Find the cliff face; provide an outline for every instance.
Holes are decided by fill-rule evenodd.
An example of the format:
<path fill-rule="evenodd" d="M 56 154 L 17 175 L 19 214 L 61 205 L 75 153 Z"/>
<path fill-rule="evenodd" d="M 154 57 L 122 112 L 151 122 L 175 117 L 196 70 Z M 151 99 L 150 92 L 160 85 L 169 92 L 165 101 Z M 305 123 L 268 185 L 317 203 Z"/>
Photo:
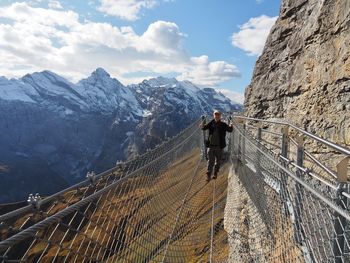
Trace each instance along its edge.
<path fill-rule="evenodd" d="M 280 15 L 267 40 L 263 53 L 257 61 L 251 83 L 246 89 L 245 98 L 245 112 L 247 116 L 263 118 L 282 118 L 318 135 L 343 145 L 350 146 L 350 0 L 282 0 Z"/>

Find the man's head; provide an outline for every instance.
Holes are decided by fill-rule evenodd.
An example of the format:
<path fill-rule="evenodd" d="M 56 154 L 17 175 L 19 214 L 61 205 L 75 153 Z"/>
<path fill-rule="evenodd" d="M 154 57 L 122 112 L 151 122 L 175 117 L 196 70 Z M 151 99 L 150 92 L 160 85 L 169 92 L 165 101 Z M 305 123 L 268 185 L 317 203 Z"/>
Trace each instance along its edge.
<path fill-rule="evenodd" d="M 221 112 L 217 110 L 215 110 L 213 114 L 213 116 L 215 120 L 216 121 L 220 121 L 221 119 Z"/>

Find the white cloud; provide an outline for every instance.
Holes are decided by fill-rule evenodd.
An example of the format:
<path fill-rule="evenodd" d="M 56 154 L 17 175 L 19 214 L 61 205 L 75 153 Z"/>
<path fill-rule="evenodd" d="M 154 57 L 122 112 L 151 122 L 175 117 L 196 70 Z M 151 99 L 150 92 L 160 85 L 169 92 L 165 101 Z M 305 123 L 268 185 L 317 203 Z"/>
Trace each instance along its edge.
<path fill-rule="evenodd" d="M 158 5 L 162 2 L 167 3 L 175 2 L 175 0 L 100 0 L 100 6 L 96 9 L 108 15 L 114 16 L 124 20 L 134 21 L 140 18 L 140 13 L 145 9 L 151 9 Z"/>
<path fill-rule="evenodd" d="M 51 26 L 63 26 L 70 27 L 78 24 L 79 15 L 72 11 L 65 11 L 48 9 L 40 8 L 36 8 L 32 7 L 24 2 L 19 3 L 17 2 L 7 7 L 0 7 L 0 17 L 7 18 L 12 20 L 16 22 L 15 25 L 19 27 L 25 27 L 26 25 Z M 37 30 L 38 34 L 41 30 Z M 30 31 L 36 30 L 35 28 Z"/>
<path fill-rule="evenodd" d="M 249 19 L 249 21 L 244 24 L 240 26 L 240 31 L 233 34 L 231 38 L 233 46 L 243 49 L 247 54 L 252 56 L 256 55 L 260 55 L 262 52 L 268 35 L 277 18 L 278 17 L 271 17 L 264 15 Z"/>
<path fill-rule="evenodd" d="M 63 9 L 63 8 L 60 2 L 55 0 L 49 0 L 48 7 L 52 9 Z"/>
<path fill-rule="evenodd" d="M 48 69 L 75 81 L 87 76 L 98 67 L 103 67 L 113 76 L 127 84 L 134 80 L 131 73 L 148 72 L 144 75 L 177 74 L 180 79 L 187 79 L 199 84 L 212 86 L 229 79 L 240 76 L 236 66 L 223 61 L 210 61 L 207 56 L 191 57 L 184 48 L 183 43 L 186 37 L 175 23 L 163 21 L 157 21 L 151 24 L 143 34 L 136 34 L 132 27 L 117 27 L 107 23 L 99 23 L 90 21 L 80 22 L 79 15 L 72 11 L 57 10 L 31 7 L 25 3 L 15 3 L 6 7 L 0 7 L 0 17 L 7 18 L 9 23 L 0 23 L 0 76 L 18 77 L 30 72 Z"/>
<path fill-rule="evenodd" d="M 243 93 L 239 93 L 231 90 L 225 89 L 217 89 L 217 91 L 221 92 L 223 94 L 234 102 L 241 104 L 245 103 L 244 102 L 244 95 Z"/>
<path fill-rule="evenodd" d="M 175 23 L 162 21 L 157 21 L 157 22 L 150 24 L 147 30 L 140 38 L 140 42 L 138 46 L 140 49 L 147 50 L 154 50 L 157 45 L 157 51 L 165 55 L 173 52 L 177 53 L 183 49 L 182 42 L 186 34 L 181 33 L 179 28 Z"/>
<path fill-rule="evenodd" d="M 180 80 L 188 80 L 200 85 L 210 86 L 214 86 L 219 83 L 230 79 L 234 77 L 239 77 L 240 75 L 239 71 L 235 65 L 232 65 L 224 61 L 219 61 L 209 62 L 209 57 L 204 55 L 199 57 L 191 57 L 191 62 L 189 65 L 189 69 L 182 73 L 178 78 Z"/>
<path fill-rule="evenodd" d="M 133 21 L 137 20 L 142 9 L 150 9 L 154 7 L 157 3 L 157 1 L 153 0 L 101 0 L 101 5 L 102 6 L 98 7 L 98 10 L 109 15 L 118 17 L 119 18 L 126 20 Z"/>

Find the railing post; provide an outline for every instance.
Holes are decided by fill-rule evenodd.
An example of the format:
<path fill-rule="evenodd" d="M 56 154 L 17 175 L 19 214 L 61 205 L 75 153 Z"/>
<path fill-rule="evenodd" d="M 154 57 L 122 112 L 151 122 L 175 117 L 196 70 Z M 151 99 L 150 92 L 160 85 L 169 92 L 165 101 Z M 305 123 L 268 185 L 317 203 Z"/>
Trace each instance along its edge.
<path fill-rule="evenodd" d="M 262 128 L 261 123 L 258 124 L 257 135 L 257 140 L 260 142 L 262 139 Z"/>
<path fill-rule="evenodd" d="M 299 167 L 303 167 L 304 159 L 304 137 L 302 136 L 298 136 L 297 139 L 297 164 Z M 297 169 L 297 176 L 300 177 L 301 177 L 302 173 L 303 172 L 299 169 Z"/>
<path fill-rule="evenodd" d="M 296 230 L 295 237 L 297 242 L 300 244 L 302 243 L 302 234 L 301 221 L 302 219 L 301 214 L 303 210 L 302 195 L 301 187 L 299 183 L 296 183 L 296 189 L 295 204 L 296 210 L 295 214 Z M 303 167 L 304 159 L 304 137 L 301 135 L 296 137 L 297 147 L 297 158 L 296 163 L 297 161 L 297 166 L 299 167 Z M 297 167 L 296 174 L 300 179 L 302 176 L 302 171 L 298 168 Z"/>
<path fill-rule="evenodd" d="M 286 158 L 288 158 L 289 141 L 289 128 L 288 126 L 284 126 L 281 130 L 282 134 L 282 138 L 281 151 L 281 155 Z"/>
<path fill-rule="evenodd" d="M 234 156 L 236 156 L 236 151 L 235 146 L 236 148 L 235 139 L 235 128 L 234 126 L 231 136 L 231 144 L 232 142 L 231 149 L 231 158 Z M 234 123 L 232 119 L 232 124 Z"/>
<path fill-rule="evenodd" d="M 238 140 L 237 147 L 237 159 L 241 161 L 242 145 L 242 136 L 240 132 L 239 131 L 238 129 L 238 133 L 237 136 L 238 134 L 237 142 Z M 237 119 L 237 127 L 240 128 L 240 124 L 242 123 L 242 119 Z"/>
<path fill-rule="evenodd" d="M 257 157 L 255 168 L 256 166 L 256 171 L 257 175 L 261 175 L 262 171 L 261 170 L 261 153 L 258 149 L 256 152 L 256 159 Z M 257 133 L 257 139 L 259 144 L 258 145 L 259 150 L 261 148 L 260 145 L 262 138 L 262 127 L 261 123 L 258 124 Z"/>
<path fill-rule="evenodd" d="M 242 137 L 242 136 L 240 132 L 238 133 L 238 137 L 237 152 L 237 159 L 241 159 L 241 152 L 242 152 L 241 148 L 242 144 L 241 145 Z"/>
<path fill-rule="evenodd" d="M 241 161 L 244 162 L 245 162 L 246 147 L 245 143 L 246 143 L 245 137 L 246 131 L 246 124 L 243 120 L 243 126 L 242 124 L 243 130 L 243 134 L 241 142 L 242 142 L 241 153 Z"/>
<path fill-rule="evenodd" d="M 87 179 L 89 180 L 91 185 L 94 185 L 96 180 L 96 175 L 94 171 L 89 171 L 86 176 Z"/>
<path fill-rule="evenodd" d="M 289 197 L 287 187 L 287 178 L 286 174 L 282 172 L 281 175 L 281 195 L 284 206 L 285 213 L 288 215 L 290 214 L 288 204 Z M 281 128 L 282 137 L 281 148 L 281 156 L 285 157 L 283 158 L 288 158 L 289 138 L 289 130 L 287 126 L 285 126 Z M 286 163 L 285 160 L 284 163 Z"/>
<path fill-rule="evenodd" d="M 33 206 L 33 208 L 37 211 L 41 210 L 40 209 L 41 203 L 42 203 L 42 199 L 40 195 L 39 194 L 39 193 L 34 194 L 36 195 L 30 194 L 27 200 L 27 203 Z"/>
<path fill-rule="evenodd" d="M 232 141 L 233 143 L 232 139 L 232 135 L 230 133 L 228 141 L 227 151 L 231 157 L 232 145 Z M 228 125 L 232 124 L 232 117 L 231 114 L 228 118 Z M 232 132 L 233 134 L 233 131 Z"/>
<path fill-rule="evenodd" d="M 334 215 L 334 226 L 335 234 L 333 246 L 333 252 L 335 259 L 335 263 L 340 263 L 345 262 L 345 252 L 346 247 L 345 246 L 346 234 L 347 222 L 345 218 L 336 213 Z M 348 191 L 347 169 L 348 163 L 350 157 L 349 156 L 340 161 L 337 165 L 337 174 L 338 184 L 336 196 L 336 200 L 335 201 L 338 206 L 346 210 L 348 210 L 347 198 L 342 194 Z"/>

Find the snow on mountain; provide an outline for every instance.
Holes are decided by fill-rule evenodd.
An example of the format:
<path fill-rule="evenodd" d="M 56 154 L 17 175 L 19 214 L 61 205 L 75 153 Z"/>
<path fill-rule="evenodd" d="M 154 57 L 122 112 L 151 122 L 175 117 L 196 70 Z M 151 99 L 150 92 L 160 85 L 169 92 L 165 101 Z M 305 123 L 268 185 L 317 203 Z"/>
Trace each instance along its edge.
<path fill-rule="evenodd" d="M 4 100 L 13 101 L 20 101 L 25 102 L 34 103 L 36 102 L 32 99 L 39 96 L 39 94 L 32 86 L 25 83 L 24 82 L 13 79 L 9 80 L 7 78 L 1 77 L 0 78 L 0 99 Z"/>
<path fill-rule="evenodd" d="M 240 110 L 243 108 L 240 104 L 232 102 L 231 100 L 221 93 L 216 91 L 212 88 L 204 88 L 199 91 L 199 96 L 202 101 L 206 103 L 206 109 L 210 108 L 213 109 L 219 109 L 223 112 L 230 112 Z"/>
<path fill-rule="evenodd" d="M 163 112 L 167 110 L 165 106 L 171 107 L 175 105 L 177 110 L 181 110 L 186 114 L 191 113 L 197 116 L 201 114 L 206 114 L 211 113 L 214 109 L 218 109 L 224 112 L 229 112 L 241 109 L 241 105 L 233 102 L 222 94 L 215 91 L 215 89 L 209 88 L 200 88 L 188 81 L 178 81 L 174 78 L 157 77 L 149 80 L 145 80 L 137 85 L 129 85 L 130 89 L 133 90 L 135 96 L 139 102 L 147 111 L 152 111 Z"/>
<path fill-rule="evenodd" d="M 48 71 L 44 71 L 38 73 L 28 74 L 21 78 L 20 80 L 27 84 L 31 85 L 37 92 L 41 96 L 36 98 L 36 102 L 44 103 L 50 106 L 54 105 L 59 106 L 76 109 L 85 109 L 87 105 L 86 104 L 83 99 L 78 92 L 76 92 L 74 88 L 74 84 L 68 81 L 62 77 L 52 72 Z"/>
<path fill-rule="evenodd" d="M 178 81 L 174 78 L 169 78 L 160 77 L 146 80 L 136 85 L 128 86 L 133 92 L 144 111 L 144 117 L 141 123 L 136 127 L 135 137 L 144 139 L 137 144 L 134 148 L 138 148 L 141 152 L 146 149 L 142 147 L 152 147 L 161 142 L 165 137 L 174 135 L 197 119 L 202 115 L 211 115 L 215 108 L 224 112 L 230 112 L 240 109 L 240 105 L 234 103 L 220 93 L 217 93 L 214 89 L 208 88 L 200 88 L 188 81 Z"/>
<path fill-rule="evenodd" d="M 214 108 L 227 112 L 240 108 L 221 94 L 210 88 L 200 88 L 188 81 L 178 81 L 174 78 L 159 77 L 125 87 L 117 80 L 113 78 L 102 68 L 98 68 L 88 77 L 75 84 L 70 82 L 54 73 L 46 71 L 26 75 L 19 79 L 8 79 L 0 76 L 0 146 L 0 165 L 5 165 L 12 168 L 6 175 L 0 174 L 2 181 L 0 185 L 0 201 L 13 201 L 25 198 L 28 192 L 34 191 L 29 182 L 45 180 L 47 191 L 57 191 L 59 185 L 71 184 L 81 180 L 89 170 L 100 172 L 113 166 L 116 160 L 125 159 L 143 152 L 161 142 L 165 137 L 174 135 L 204 114 L 211 114 Z M 18 191 L 13 182 L 24 182 L 22 190 Z M 45 179 L 48 175 L 53 177 L 52 183 Z M 25 163 L 25 173 L 21 170 Z"/>
<path fill-rule="evenodd" d="M 105 70 L 98 68 L 87 78 L 82 80 L 76 84 L 74 84 L 54 73 L 49 71 L 45 71 L 26 75 L 20 79 L 13 79 L 9 80 L 4 77 L 0 78 L 0 99 L 36 103 L 44 106 L 53 111 L 77 112 L 81 111 L 86 112 L 99 112 L 109 114 L 119 111 L 121 113 L 129 115 L 129 118 L 138 117 L 142 117 L 143 111 L 130 89 L 125 87 L 117 80 L 111 77 Z"/>
<path fill-rule="evenodd" d="M 137 100 L 130 90 L 122 85 L 117 79 L 111 78 L 109 74 L 102 68 L 98 68 L 87 78 L 80 81 L 75 87 L 76 91 L 82 96 L 89 105 L 90 108 L 94 110 L 106 112 L 120 111 L 124 111 L 138 116 L 142 116 L 142 110 L 138 104 Z"/>
<path fill-rule="evenodd" d="M 156 78 L 152 78 L 148 80 L 145 80 L 144 83 L 147 83 L 149 86 L 154 87 L 164 87 L 168 88 L 176 86 L 178 83 L 178 81 L 174 78 L 167 78 L 160 76 Z"/>
<path fill-rule="evenodd" d="M 0 99 L 5 100 L 14 100 L 26 102 L 44 104 L 52 110 L 62 110 L 63 107 L 66 112 L 76 111 L 80 111 L 88 112 L 92 111 L 106 113 L 120 112 L 138 118 L 149 116 L 155 111 L 159 111 L 162 104 L 169 106 L 173 105 L 184 110 L 185 114 L 195 109 L 195 114 L 211 112 L 213 108 L 220 109 L 227 112 L 233 109 L 240 109 L 239 105 L 231 102 L 227 97 L 211 88 L 200 88 L 188 81 L 178 81 L 174 78 L 169 78 L 159 77 L 144 81 L 139 84 L 126 87 L 116 79 L 111 77 L 104 69 L 98 68 L 87 78 L 80 81 L 76 84 L 71 83 L 62 77 L 50 71 L 45 71 L 26 75 L 20 79 L 13 79 L 9 80 L 3 77 L 0 78 Z"/>

